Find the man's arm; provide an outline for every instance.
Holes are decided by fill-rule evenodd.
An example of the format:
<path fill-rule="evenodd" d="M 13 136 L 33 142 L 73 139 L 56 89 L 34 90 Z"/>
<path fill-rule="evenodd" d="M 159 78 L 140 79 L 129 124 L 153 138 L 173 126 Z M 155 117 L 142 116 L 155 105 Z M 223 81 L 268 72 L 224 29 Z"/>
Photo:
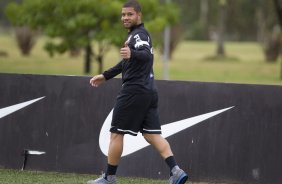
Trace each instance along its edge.
<path fill-rule="evenodd" d="M 152 52 L 150 43 L 150 39 L 149 35 L 142 32 L 137 34 L 132 37 L 135 39 L 133 47 L 131 47 L 131 58 L 134 60 L 142 61 L 146 61 L 149 60 L 152 55 Z"/>
<path fill-rule="evenodd" d="M 97 87 L 103 83 L 107 80 L 111 79 L 112 78 L 121 73 L 122 69 L 122 62 L 121 60 L 118 64 L 106 71 L 101 74 L 97 75 L 90 79 L 90 83 L 93 87 Z"/>
<path fill-rule="evenodd" d="M 141 49 L 137 50 L 131 49 L 131 58 L 134 60 L 142 61 L 142 62 L 144 61 L 148 61 L 149 58 L 150 60 L 151 52 L 146 49 L 142 50 Z"/>
<path fill-rule="evenodd" d="M 122 62 L 121 60 L 118 64 L 108 70 L 104 71 L 103 74 L 106 80 L 112 79 L 112 78 L 116 76 L 122 72 Z"/>
<path fill-rule="evenodd" d="M 98 74 L 100 75 L 97 75 L 90 79 L 90 85 L 92 85 L 94 87 L 98 87 L 99 86 L 106 81 L 106 80 L 103 74 Z"/>
<path fill-rule="evenodd" d="M 130 44 L 127 42 L 125 43 L 123 48 L 120 49 L 120 54 L 122 58 L 127 60 L 130 59 L 139 61 L 143 62 L 147 61 L 151 58 L 152 54 L 151 46 L 150 43 L 150 39 L 148 35 L 144 33 L 138 33 L 140 34 L 135 34 L 134 37 L 135 41 L 132 41 L 129 46 L 128 44 Z"/>

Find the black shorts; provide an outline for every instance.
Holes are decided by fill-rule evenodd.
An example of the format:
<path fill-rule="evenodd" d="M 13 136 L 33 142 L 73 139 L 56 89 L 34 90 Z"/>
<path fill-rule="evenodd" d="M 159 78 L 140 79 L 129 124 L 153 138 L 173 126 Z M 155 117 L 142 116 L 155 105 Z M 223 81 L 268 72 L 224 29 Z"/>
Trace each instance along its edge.
<path fill-rule="evenodd" d="M 128 134 L 136 136 L 138 132 L 152 134 L 161 134 L 161 128 L 159 119 L 158 106 L 158 94 L 155 92 L 150 92 L 152 93 L 134 94 L 120 93 L 117 97 L 116 103 L 114 108 L 113 113 L 112 123 L 110 131 L 113 133 Z"/>

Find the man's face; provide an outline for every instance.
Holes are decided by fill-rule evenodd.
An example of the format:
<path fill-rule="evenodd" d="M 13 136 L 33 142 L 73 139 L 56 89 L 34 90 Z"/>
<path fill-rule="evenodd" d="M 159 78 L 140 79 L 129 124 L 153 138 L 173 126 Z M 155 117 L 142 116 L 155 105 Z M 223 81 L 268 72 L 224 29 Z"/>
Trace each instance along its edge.
<path fill-rule="evenodd" d="M 141 13 L 137 13 L 134 9 L 135 8 L 129 7 L 125 7 L 127 8 L 122 8 L 122 13 L 121 20 L 123 24 L 126 29 L 129 29 L 134 26 L 138 24 L 140 24 L 141 18 Z"/>

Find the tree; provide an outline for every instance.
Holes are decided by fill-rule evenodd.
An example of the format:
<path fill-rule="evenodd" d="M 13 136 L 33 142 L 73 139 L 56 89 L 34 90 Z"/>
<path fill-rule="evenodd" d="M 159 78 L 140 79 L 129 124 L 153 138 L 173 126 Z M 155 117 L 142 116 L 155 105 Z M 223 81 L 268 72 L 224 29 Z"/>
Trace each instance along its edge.
<path fill-rule="evenodd" d="M 7 18 L 6 18 L 4 13 L 4 9 L 7 4 L 11 2 L 16 2 L 14 1 L 19 2 L 22 0 L 0 0 L 0 27 L 2 26 L 6 27 L 8 26 L 8 22 Z"/>
<path fill-rule="evenodd" d="M 93 56 L 99 64 L 99 72 L 102 71 L 103 58 L 109 49 L 110 45 L 113 44 L 118 46 L 122 45 L 122 41 L 126 37 L 126 33 L 123 29 L 120 22 L 120 14 L 123 0 L 118 0 L 114 1 L 110 0 L 62 0 L 58 1 L 52 0 L 24 0 L 22 4 L 11 3 L 7 8 L 7 14 L 11 22 L 15 25 L 26 25 L 34 29 L 40 30 L 50 38 L 45 47 L 48 52 L 52 55 L 56 53 L 63 53 L 70 50 L 82 48 L 85 52 L 85 62 L 84 73 L 91 73 L 91 62 Z M 177 18 L 175 15 L 176 8 L 160 4 L 158 1 L 150 1 L 140 0 L 140 2 L 143 6 L 144 17 L 148 29 L 154 32 L 162 31 L 165 25 L 171 22 L 175 22 Z M 93 49 L 93 44 L 96 45 L 96 50 Z"/>
<path fill-rule="evenodd" d="M 279 0 L 273 0 L 274 2 L 275 9 L 278 17 L 280 27 L 282 30 L 282 4 L 280 4 Z M 282 62 L 281 64 L 280 75 L 280 79 L 282 79 Z M 281 34 L 280 36 L 280 43 L 281 41 Z M 280 51 L 281 53 L 281 50 Z"/>
<path fill-rule="evenodd" d="M 114 2 L 110 3 L 110 0 L 101 1 L 95 0 L 90 1 L 86 0 L 74 1 L 76 0 L 63 0 L 59 1 L 49 0 L 24 0 L 22 4 L 10 3 L 7 9 L 7 14 L 9 18 L 14 25 L 24 26 L 28 26 L 36 30 L 40 30 L 51 39 L 46 43 L 45 48 L 50 54 L 51 56 L 57 53 L 61 53 L 78 48 L 83 48 L 85 52 L 85 63 L 84 72 L 89 73 L 91 68 L 92 48 L 92 41 L 95 40 L 100 41 L 102 32 L 108 32 L 110 29 L 110 20 L 116 21 L 119 15 L 118 10 L 120 6 L 119 2 Z M 102 2 L 104 6 L 101 6 Z M 104 5 L 107 3 L 107 6 Z"/>
<path fill-rule="evenodd" d="M 208 21 L 209 4 L 209 1 L 207 0 L 201 0 L 200 13 L 200 21 L 203 25 L 207 25 Z"/>
<path fill-rule="evenodd" d="M 218 33 L 217 46 L 217 50 L 216 55 L 220 57 L 224 57 L 225 56 L 224 39 L 225 33 L 225 29 L 226 11 L 226 0 L 219 0 L 219 11 L 220 11 L 218 19 Z"/>

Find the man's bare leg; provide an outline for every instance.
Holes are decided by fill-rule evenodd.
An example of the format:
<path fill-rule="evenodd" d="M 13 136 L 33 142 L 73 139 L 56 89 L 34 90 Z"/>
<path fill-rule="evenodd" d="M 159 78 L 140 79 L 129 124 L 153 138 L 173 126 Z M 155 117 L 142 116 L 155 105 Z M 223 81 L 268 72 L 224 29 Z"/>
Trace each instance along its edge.
<path fill-rule="evenodd" d="M 122 134 L 111 133 L 110 143 L 109 147 L 108 156 L 108 161 L 106 173 L 102 175 L 102 176 L 95 180 L 91 180 L 86 183 L 88 184 L 116 184 L 116 174 L 117 168 L 121 158 L 121 156 L 123 149 L 123 141 L 124 135 Z"/>
<path fill-rule="evenodd" d="M 147 142 L 154 146 L 157 151 L 158 151 L 169 167 L 170 169 L 170 174 L 171 176 L 169 182 L 171 184 L 184 184 L 186 181 L 188 177 L 188 175 L 181 169 L 179 167 L 176 162 L 169 144 L 165 138 L 164 138 L 159 134 L 143 134 L 143 135 Z"/>
<path fill-rule="evenodd" d="M 105 179 L 110 180 L 116 179 L 115 178 L 115 177 L 118 165 L 120 161 L 123 150 L 123 140 L 124 136 L 123 134 L 111 133 L 110 143 L 109 145 L 108 156 L 108 160 L 107 169 L 105 175 Z"/>
<path fill-rule="evenodd" d="M 111 133 L 110 143 L 109 147 L 108 156 L 108 164 L 117 166 L 119 164 L 123 149 L 123 141 L 124 135 L 122 134 Z"/>
<path fill-rule="evenodd" d="M 144 137 L 147 142 L 153 146 L 159 152 L 163 159 L 165 159 L 171 156 L 173 156 L 173 154 L 169 144 L 166 139 L 165 139 L 159 134 L 143 134 Z"/>

